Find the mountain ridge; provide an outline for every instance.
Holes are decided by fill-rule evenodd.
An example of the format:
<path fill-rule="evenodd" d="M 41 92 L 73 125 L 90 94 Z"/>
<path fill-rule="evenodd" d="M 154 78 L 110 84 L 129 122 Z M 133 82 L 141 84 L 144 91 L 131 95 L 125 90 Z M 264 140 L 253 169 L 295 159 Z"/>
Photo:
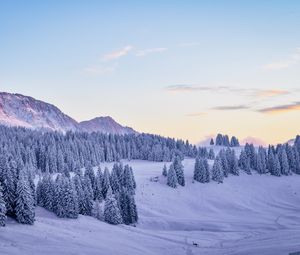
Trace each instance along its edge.
<path fill-rule="evenodd" d="M 34 98 L 30 96 L 23 95 L 19 93 L 0 92 L 0 124 L 8 126 L 19 126 L 34 129 L 39 129 L 63 132 L 71 131 L 86 132 L 99 132 L 113 134 L 130 134 L 137 133 L 135 130 L 129 127 L 123 126 L 115 121 L 112 117 L 108 116 L 102 117 L 97 117 L 90 120 L 79 122 L 63 112 L 55 105 Z"/>

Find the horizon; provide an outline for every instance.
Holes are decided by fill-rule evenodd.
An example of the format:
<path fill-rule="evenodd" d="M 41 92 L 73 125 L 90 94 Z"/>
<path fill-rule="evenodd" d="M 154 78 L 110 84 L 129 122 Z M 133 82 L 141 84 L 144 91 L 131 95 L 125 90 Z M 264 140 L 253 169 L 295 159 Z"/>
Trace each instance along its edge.
<path fill-rule="evenodd" d="M 0 90 L 25 95 L 54 105 L 77 121 L 81 121 L 103 116 L 110 116 L 122 125 L 130 127 L 138 131 L 187 140 L 195 144 L 218 133 L 234 135 L 241 140 L 250 137 L 261 139 L 267 144 L 283 143 L 295 137 L 299 132 L 300 88 L 300 34 L 296 32 L 300 25 L 300 3 L 296 1 L 276 1 L 272 2 L 248 1 L 241 3 L 234 1 L 189 1 L 184 3 L 177 1 L 138 3 L 134 1 L 107 3 L 99 1 L 90 1 L 88 5 L 80 1 L 41 2 L 35 1 L 11 1 L 0 3 L 0 21 L 2 25 L 0 29 Z"/>

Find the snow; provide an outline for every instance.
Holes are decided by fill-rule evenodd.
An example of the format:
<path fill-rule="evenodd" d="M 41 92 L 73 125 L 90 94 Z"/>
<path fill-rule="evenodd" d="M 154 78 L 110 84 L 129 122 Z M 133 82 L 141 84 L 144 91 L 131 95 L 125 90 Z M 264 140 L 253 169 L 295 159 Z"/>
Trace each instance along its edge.
<path fill-rule="evenodd" d="M 138 133 L 131 128 L 122 126 L 110 117 L 109 116 L 96 118 L 88 121 L 84 121 L 79 123 L 72 118 L 65 114 L 55 106 L 36 99 L 18 94 L 15 94 L 0 92 L 0 124 L 8 126 L 19 126 L 34 129 L 43 129 L 55 131 L 66 132 L 70 130 L 75 131 L 97 132 L 116 134 L 133 134 Z"/>
<path fill-rule="evenodd" d="M 139 212 L 139 223 L 136 227 L 120 225 L 112 226 L 87 216 L 80 216 L 78 220 L 66 219 L 59 219 L 53 214 L 41 208 L 36 209 L 36 221 L 34 226 L 21 225 L 10 219 L 6 227 L 0 229 L 0 255 L 13 254 L 101 254 L 131 255 L 142 254 L 147 255 L 168 254 L 172 255 L 191 254 L 286 254 L 293 252 L 300 251 L 300 176 L 295 175 L 278 177 L 254 174 L 250 176 L 243 174 L 226 178 L 223 184 L 212 182 L 207 184 L 193 183 L 192 179 L 194 159 L 186 159 L 184 163 L 186 180 L 186 186 L 173 189 L 166 185 L 166 178 L 161 176 L 164 163 L 159 163 L 140 161 L 123 162 L 130 164 L 133 168 L 137 183 L 137 189 L 136 200 Z M 159 175 L 159 182 L 151 182 L 150 178 Z M 111 169 L 113 163 L 106 163 L 101 166 L 103 170 L 106 165 Z M 198 243 L 199 247 L 193 247 L 192 242 Z"/>

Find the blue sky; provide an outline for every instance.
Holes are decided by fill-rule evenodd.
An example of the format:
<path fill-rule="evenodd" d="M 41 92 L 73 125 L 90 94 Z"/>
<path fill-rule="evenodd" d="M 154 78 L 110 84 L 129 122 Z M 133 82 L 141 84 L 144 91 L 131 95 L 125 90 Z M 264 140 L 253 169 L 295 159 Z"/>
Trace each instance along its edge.
<path fill-rule="evenodd" d="M 300 1 L 294 1 L 28 1 L 12 1 L 0 1 L 0 90 L 25 94 L 52 103 L 77 120 L 84 120 L 97 116 L 110 115 L 120 122 L 142 131 L 189 139 L 195 142 L 218 132 L 235 134 L 244 139 L 248 136 L 259 137 L 268 142 L 281 142 L 299 133 L 300 125 L 299 117 L 300 61 Z"/>

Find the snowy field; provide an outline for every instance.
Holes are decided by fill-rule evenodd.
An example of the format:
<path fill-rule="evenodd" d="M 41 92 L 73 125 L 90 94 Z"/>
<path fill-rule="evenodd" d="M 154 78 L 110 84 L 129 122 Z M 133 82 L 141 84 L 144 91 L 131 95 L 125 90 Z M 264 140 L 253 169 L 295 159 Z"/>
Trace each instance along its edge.
<path fill-rule="evenodd" d="M 193 183 L 192 179 L 194 163 L 193 159 L 186 159 L 184 163 L 186 180 L 186 187 L 171 188 L 166 185 L 166 179 L 161 174 L 164 163 L 158 163 L 139 161 L 128 162 L 133 168 L 138 186 L 136 198 L 139 214 L 139 223 L 136 228 L 122 225 L 112 226 L 87 216 L 80 216 L 77 220 L 57 218 L 54 214 L 38 207 L 36 211 L 36 221 L 34 226 L 21 225 L 9 219 L 6 227 L 0 229 L 0 255 L 13 254 L 31 255 L 50 254 L 62 254 L 133 255 L 155 255 L 162 254 L 166 255 L 219 254 L 265 254 L 280 255 L 300 251 L 300 176 L 276 177 L 267 175 L 261 176 L 256 174 L 249 176 L 242 174 L 238 177 L 232 176 L 224 180 L 223 185 L 212 182 L 207 184 Z M 150 182 L 150 177 L 159 176 L 159 182 Z M 107 165 L 111 168 L 112 164 L 102 164 L 102 169 Z M 198 244 L 198 248 L 193 246 L 193 242 Z"/>

